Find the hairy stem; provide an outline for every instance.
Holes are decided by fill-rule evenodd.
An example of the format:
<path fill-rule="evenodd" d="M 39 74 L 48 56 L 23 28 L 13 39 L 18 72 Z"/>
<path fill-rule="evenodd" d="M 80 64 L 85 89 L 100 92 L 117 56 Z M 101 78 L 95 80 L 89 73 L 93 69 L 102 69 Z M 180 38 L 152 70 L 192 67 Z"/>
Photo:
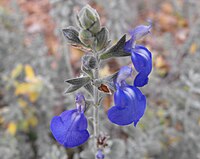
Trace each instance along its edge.
<path fill-rule="evenodd" d="M 98 106 L 99 98 L 99 93 L 97 88 L 95 86 L 94 88 L 94 105 L 93 114 L 93 118 L 94 134 L 94 139 L 95 153 L 97 150 L 97 138 L 99 134 L 99 111 L 98 113 L 99 105 Z M 99 68 L 98 59 L 98 55 L 99 54 L 95 53 L 95 57 L 97 62 L 97 66 L 94 73 L 94 79 L 98 79 L 99 77 Z"/>

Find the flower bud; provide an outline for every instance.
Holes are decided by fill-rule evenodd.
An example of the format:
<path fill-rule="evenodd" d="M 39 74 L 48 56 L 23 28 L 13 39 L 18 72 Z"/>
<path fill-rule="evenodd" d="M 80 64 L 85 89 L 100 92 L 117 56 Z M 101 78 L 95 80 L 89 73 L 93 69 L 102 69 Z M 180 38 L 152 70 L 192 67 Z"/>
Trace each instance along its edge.
<path fill-rule="evenodd" d="M 105 155 L 103 153 L 101 149 L 100 148 L 97 152 L 96 157 L 98 159 L 104 159 Z"/>
<path fill-rule="evenodd" d="M 83 44 L 87 45 L 88 46 L 92 45 L 93 41 L 94 43 L 94 38 L 92 34 L 92 33 L 87 30 L 82 29 L 82 30 L 79 31 L 79 38 Z"/>
<path fill-rule="evenodd" d="M 90 31 L 95 34 L 95 33 L 99 32 L 101 27 L 100 26 L 100 19 L 98 14 L 95 9 L 92 8 L 88 5 L 86 5 L 86 6 L 82 8 L 80 12 L 78 13 L 77 18 L 78 23 L 80 27 L 80 28 L 89 30 Z"/>
<path fill-rule="evenodd" d="M 86 55 L 82 57 L 82 62 L 84 67 L 89 70 L 92 69 L 96 68 L 97 61 L 96 60 L 94 56 L 88 55 Z"/>
<path fill-rule="evenodd" d="M 90 31 L 95 34 L 99 32 L 101 28 L 100 21 L 99 17 L 96 22 L 89 28 L 89 32 Z"/>
<path fill-rule="evenodd" d="M 85 108 L 85 99 L 82 93 L 77 93 L 76 96 L 76 100 L 75 98 L 76 102 L 76 105 L 78 112 L 84 112 Z"/>
<path fill-rule="evenodd" d="M 109 32 L 107 28 L 103 27 L 100 32 L 97 33 L 96 38 L 96 50 L 99 51 L 103 49 L 107 44 L 108 42 Z"/>

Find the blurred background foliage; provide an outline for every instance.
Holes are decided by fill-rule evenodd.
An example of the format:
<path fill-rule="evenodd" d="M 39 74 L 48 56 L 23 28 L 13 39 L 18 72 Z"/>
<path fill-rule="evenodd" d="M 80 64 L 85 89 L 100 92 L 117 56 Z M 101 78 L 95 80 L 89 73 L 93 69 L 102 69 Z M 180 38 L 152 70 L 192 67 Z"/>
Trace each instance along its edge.
<path fill-rule="evenodd" d="M 61 32 L 62 29 L 75 24 L 74 17 L 81 7 L 88 3 L 98 11 L 101 17 L 101 23 L 109 28 L 111 40 L 117 41 L 124 34 L 137 25 L 146 23 L 149 18 L 153 21 L 153 27 L 151 35 L 141 41 L 152 51 L 153 56 L 154 70 L 150 77 L 149 85 L 143 91 L 148 100 L 148 107 L 145 115 L 136 129 L 131 125 L 123 128 L 109 123 L 106 117 L 106 112 L 113 102 L 111 95 L 105 98 L 100 115 L 102 132 L 111 136 L 104 152 L 107 159 L 196 159 L 200 159 L 200 62 L 200 38 L 200 1 L 196 0 L 126 0 L 10 0 L 0 0 L 0 139 L 0 159 L 78 159 L 82 158 L 90 159 L 94 156 L 91 154 L 93 145 L 91 141 L 77 148 L 71 149 L 65 149 L 54 140 L 49 129 L 49 123 L 52 117 L 59 114 L 64 110 L 74 108 L 74 98 L 73 94 L 64 95 L 65 79 L 79 75 L 81 57 L 84 53 L 67 45 Z M 125 65 L 131 62 L 129 58 L 110 59 L 104 63 L 100 75 L 104 76 L 115 72 L 121 65 Z M 92 126 L 89 120 L 89 129 L 91 132 Z M 92 115 L 88 111 L 87 116 Z"/>

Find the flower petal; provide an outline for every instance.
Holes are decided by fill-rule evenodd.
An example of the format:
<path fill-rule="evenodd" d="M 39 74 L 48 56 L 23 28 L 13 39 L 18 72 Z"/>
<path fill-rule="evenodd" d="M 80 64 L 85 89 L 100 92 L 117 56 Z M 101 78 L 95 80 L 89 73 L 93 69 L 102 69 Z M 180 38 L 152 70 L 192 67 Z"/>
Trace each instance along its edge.
<path fill-rule="evenodd" d="M 135 98 L 135 93 L 133 87 L 127 84 L 127 86 L 123 88 L 123 90 L 126 95 L 129 99 L 129 101 L 127 102 L 131 103 L 132 101 L 133 104 L 130 105 L 133 105 L 134 103 L 135 100 L 136 96 Z"/>
<path fill-rule="evenodd" d="M 141 87 L 145 85 L 148 81 L 148 76 L 150 73 L 152 69 L 152 60 L 151 53 L 148 49 L 143 46 L 138 45 L 134 48 L 136 49 L 132 49 L 131 58 L 134 66 L 137 71 L 138 72 L 140 73 L 139 77 L 136 77 L 136 79 L 134 83 L 135 86 L 137 87 Z"/>
<path fill-rule="evenodd" d="M 114 106 L 108 110 L 108 117 L 110 121 L 118 125 L 127 125 L 132 123 L 133 122 L 133 118 L 131 108 L 133 103 L 131 102 L 134 102 L 130 99 L 133 99 L 119 87 L 115 93 L 114 95 L 114 99 L 116 106 Z"/>
<path fill-rule="evenodd" d="M 134 108 L 133 116 L 134 122 L 134 126 L 136 126 L 140 119 L 144 114 L 146 107 L 146 98 L 142 93 L 137 87 L 132 86 L 133 91 L 134 89 L 135 94 L 135 98 L 136 104 Z"/>
<path fill-rule="evenodd" d="M 127 66 L 123 66 L 123 68 L 122 66 L 119 72 L 116 80 L 116 85 L 117 83 L 120 87 L 122 83 L 122 82 L 126 80 L 127 78 L 131 76 L 133 71 L 131 67 Z"/>
<path fill-rule="evenodd" d="M 146 107 L 146 98 L 138 88 L 134 86 L 131 86 L 127 84 L 128 85 L 122 88 L 124 89 L 118 88 L 114 95 L 115 103 L 116 105 L 109 109 L 108 112 L 108 117 L 110 121 L 118 125 L 124 126 L 122 125 L 128 125 L 134 122 L 134 126 L 136 126 L 140 119 L 144 114 Z"/>
<path fill-rule="evenodd" d="M 80 131 L 69 131 L 67 134 L 67 135 L 65 139 L 64 146 L 68 148 L 70 148 L 78 146 L 84 143 L 88 140 L 89 136 L 89 134 L 87 130 L 84 130 Z"/>
<path fill-rule="evenodd" d="M 60 115 L 64 124 L 68 131 L 75 130 L 82 130 L 87 129 L 87 120 L 84 115 L 84 114 L 79 112 L 75 109 L 73 110 L 65 111 Z"/>
<path fill-rule="evenodd" d="M 132 112 L 130 110 L 128 106 L 127 107 L 123 109 L 119 109 L 119 106 L 114 106 L 108 110 L 108 118 L 111 122 L 121 126 L 128 125 L 132 123 L 134 121 Z"/>
<path fill-rule="evenodd" d="M 75 117 L 76 119 L 78 114 L 79 116 L 79 113 L 77 111 L 77 109 L 72 109 L 74 110 L 67 110 L 61 113 L 60 116 L 66 128 L 71 128 L 73 121 L 74 123 Z"/>
<path fill-rule="evenodd" d="M 50 129 L 54 137 L 59 143 L 63 145 L 65 141 L 66 137 L 67 129 L 66 129 L 62 120 L 60 116 L 55 116 L 51 121 L 50 125 Z"/>
<path fill-rule="evenodd" d="M 145 74 L 141 72 L 140 74 L 139 72 L 135 78 L 134 82 L 134 86 L 141 87 L 142 87 L 148 83 L 148 76 Z"/>
<path fill-rule="evenodd" d="M 84 114 L 82 112 L 79 117 L 74 124 L 73 130 L 80 130 L 78 131 L 86 130 L 88 125 L 87 120 Z"/>
<path fill-rule="evenodd" d="M 134 123 L 135 127 L 142 116 L 143 116 L 146 108 L 146 98 L 138 88 L 133 86 L 126 86 L 128 87 L 124 88 L 124 91 L 131 100 L 131 102 L 128 102 L 132 105 L 131 106 L 129 111 L 132 112 L 132 116 Z"/>
<path fill-rule="evenodd" d="M 89 138 L 89 134 L 87 130 L 87 120 L 84 115 L 84 114 L 77 111 L 77 109 L 73 109 L 75 110 L 64 111 L 60 116 L 55 116 L 52 120 L 50 126 L 51 131 L 53 135 L 58 142 L 66 147 L 74 147 L 79 145 L 85 142 Z"/>
<path fill-rule="evenodd" d="M 152 58 L 151 53 L 146 47 L 139 45 L 135 45 L 137 46 L 133 49 L 132 50 L 132 61 L 135 67 L 138 72 L 142 71 L 148 67 L 148 71 L 150 72 L 152 68 Z"/>
<path fill-rule="evenodd" d="M 149 33 L 150 33 L 150 31 L 152 27 L 151 23 L 150 25 L 146 26 L 148 25 L 140 25 L 135 28 L 134 29 L 130 31 L 130 34 L 134 40 L 139 40 L 143 37 Z"/>
<path fill-rule="evenodd" d="M 114 99 L 115 103 L 118 107 L 118 109 L 122 109 L 126 107 L 127 106 L 129 102 L 127 94 L 125 94 L 123 90 L 120 88 L 118 88 L 114 95 Z"/>

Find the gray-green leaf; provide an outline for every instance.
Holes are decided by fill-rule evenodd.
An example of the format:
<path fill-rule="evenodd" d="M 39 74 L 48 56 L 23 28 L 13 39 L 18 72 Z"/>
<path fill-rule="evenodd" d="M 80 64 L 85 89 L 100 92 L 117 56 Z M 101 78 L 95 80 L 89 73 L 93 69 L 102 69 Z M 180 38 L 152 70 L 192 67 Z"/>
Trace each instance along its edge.
<path fill-rule="evenodd" d="M 82 85 L 70 85 L 65 92 L 66 93 L 70 93 L 75 91 L 82 87 Z"/>
<path fill-rule="evenodd" d="M 126 35 L 124 35 L 115 45 L 110 48 L 104 53 L 99 57 L 102 59 L 107 59 L 113 57 L 117 57 L 128 56 L 132 55 L 129 53 L 124 51 L 124 46 L 126 42 Z"/>
<path fill-rule="evenodd" d="M 107 44 L 108 42 L 109 32 L 107 28 L 103 27 L 100 31 L 100 32 L 97 33 L 96 38 L 97 42 L 96 49 L 98 51 L 102 50 Z"/>
<path fill-rule="evenodd" d="M 90 77 L 86 76 L 81 77 L 75 78 L 74 78 L 66 80 L 65 82 L 66 82 L 73 85 L 83 85 L 90 81 Z"/>
<path fill-rule="evenodd" d="M 92 78 L 93 78 L 93 73 L 91 69 L 90 70 L 86 68 L 82 65 L 81 68 L 81 70 Z"/>
<path fill-rule="evenodd" d="M 89 83 L 85 85 L 84 87 L 93 97 L 93 87 L 91 83 Z"/>
<path fill-rule="evenodd" d="M 70 84 L 66 91 L 65 92 L 65 93 L 69 93 L 77 90 L 85 85 L 90 82 L 90 77 L 86 76 L 82 77 L 76 78 L 66 80 L 65 83 L 66 81 L 69 85 Z"/>
<path fill-rule="evenodd" d="M 71 26 L 67 28 L 62 30 L 65 37 L 68 41 L 69 43 L 81 45 L 80 44 L 82 45 L 82 43 L 79 38 L 79 34 L 78 31 L 73 27 Z"/>

